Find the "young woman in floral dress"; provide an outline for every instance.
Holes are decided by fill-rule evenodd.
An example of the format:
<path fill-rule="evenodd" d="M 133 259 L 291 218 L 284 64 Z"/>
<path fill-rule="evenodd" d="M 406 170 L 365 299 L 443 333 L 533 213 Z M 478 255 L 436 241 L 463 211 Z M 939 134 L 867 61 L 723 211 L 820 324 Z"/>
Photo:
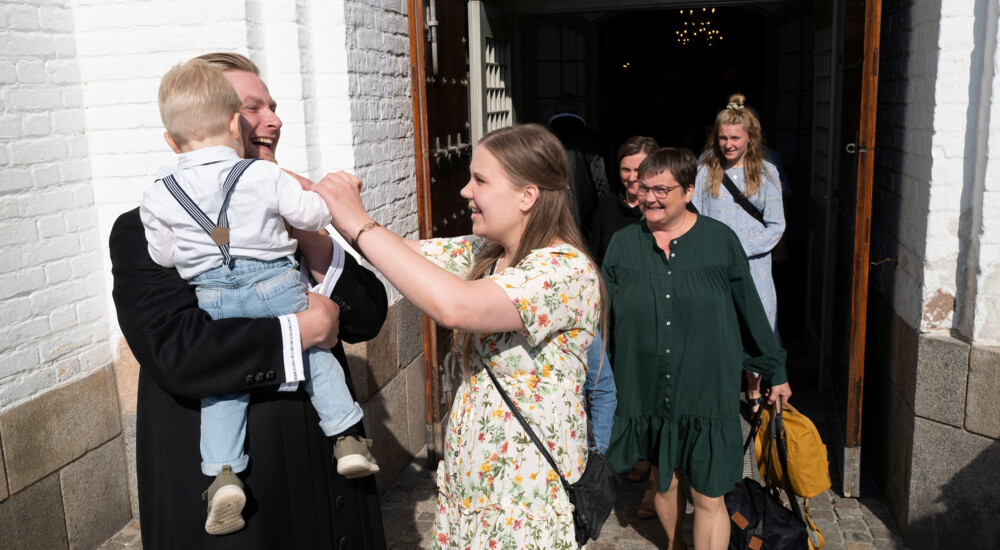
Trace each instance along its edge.
<path fill-rule="evenodd" d="M 372 221 L 361 204 L 358 179 L 343 173 L 329 174 L 316 188 L 329 204 L 335 225 L 406 298 L 441 325 L 456 329 L 457 346 L 468 372 L 452 407 L 444 455 L 438 471 L 439 505 L 433 536 L 435 548 L 576 549 L 572 508 L 556 475 L 505 405 L 483 368 L 491 368 L 534 431 L 548 446 L 561 472 L 572 483 L 581 476 L 587 461 L 587 424 L 582 392 L 587 354 L 601 311 L 601 282 L 567 206 L 568 164 L 561 142 L 540 125 L 524 125 L 498 130 L 482 137 L 472 158 L 470 182 L 460 192 L 469 202 L 475 236 L 408 242 Z"/>

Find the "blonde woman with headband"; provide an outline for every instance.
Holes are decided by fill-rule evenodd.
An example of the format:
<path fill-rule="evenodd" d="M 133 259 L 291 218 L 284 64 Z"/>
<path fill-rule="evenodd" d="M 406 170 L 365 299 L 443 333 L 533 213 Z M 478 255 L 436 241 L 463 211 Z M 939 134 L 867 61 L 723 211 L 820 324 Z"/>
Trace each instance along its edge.
<path fill-rule="evenodd" d="M 471 213 L 474 236 L 407 241 L 375 222 L 363 208 L 357 179 L 344 173 L 330 174 L 314 188 L 327 200 L 335 226 L 409 301 L 441 325 L 455 329 L 467 377 L 456 393 L 438 477 L 439 498 L 433 537 L 434 548 L 519 548 L 576 549 L 572 508 L 558 478 L 508 409 L 484 369 L 490 368 L 532 428 L 547 444 L 561 472 L 571 483 L 579 479 L 587 461 L 587 424 L 582 392 L 587 354 L 601 315 L 601 282 L 595 264 L 591 261 L 568 206 L 568 160 L 560 141 L 540 125 L 521 125 L 491 132 L 481 139 L 472 157 L 470 182 L 460 191 Z"/>
<path fill-rule="evenodd" d="M 749 260 L 752 277 L 759 294 L 776 340 L 780 344 L 776 323 L 777 311 L 777 298 L 771 270 L 771 253 L 783 234 L 785 227 L 781 185 L 775 166 L 763 158 L 763 146 L 760 123 L 751 110 L 745 107 L 745 97 L 739 93 L 730 97 L 726 108 L 719 112 L 706 144 L 697 176 L 692 201 L 699 213 L 725 223 L 737 234 Z M 747 401 L 752 413 L 761 405 L 760 377 L 747 370 Z M 734 200 L 740 195 L 747 199 L 741 203 Z M 736 194 L 729 190 L 734 187 Z"/>

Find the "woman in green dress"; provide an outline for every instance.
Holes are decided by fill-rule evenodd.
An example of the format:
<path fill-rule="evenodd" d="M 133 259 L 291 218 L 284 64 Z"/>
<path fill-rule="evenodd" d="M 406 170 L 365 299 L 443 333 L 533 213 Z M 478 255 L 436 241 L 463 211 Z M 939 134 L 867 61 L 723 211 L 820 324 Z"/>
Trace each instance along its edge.
<path fill-rule="evenodd" d="M 613 237 L 602 267 L 610 303 L 611 333 L 610 344 L 619 396 L 608 456 L 615 468 L 626 469 L 643 457 L 659 468 L 658 491 L 653 503 L 673 549 L 685 548 L 682 531 L 685 502 L 677 480 L 682 473 L 690 479 L 694 508 L 694 540 L 697 550 L 726 549 L 729 542 L 729 521 L 723 497 L 741 478 L 741 429 L 739 415 L 740 378 L 743 365 L 763 375 L 771 384 L 769 402 L 792 396 L 784 366 L 785 354 L 776 343 L 750 273 L 747 257 L 736 234 L 724 224 L 686 210 L 694 190 L 697 161 L 689 151 L 667 147 L 652 154 L 640 164 L 638 193 L 645 222 L 622 229 Z"/>

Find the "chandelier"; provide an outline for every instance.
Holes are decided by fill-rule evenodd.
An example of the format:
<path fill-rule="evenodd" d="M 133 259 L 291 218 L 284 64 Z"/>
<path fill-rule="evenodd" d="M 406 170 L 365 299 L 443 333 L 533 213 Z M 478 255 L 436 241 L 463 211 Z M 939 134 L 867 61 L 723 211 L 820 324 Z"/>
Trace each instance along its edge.
<path fill-rule="evenodd" d="M 723 39 L 719 30 L 713 28 L 712 16 L 715 12 L 715 8 L 703 8 L 699 11 L 695 9 L 681 9 L 680 14 L 683 21 L 682 27 L 676 31 L 677 42 L 683 46 L 712 46 Z"/>

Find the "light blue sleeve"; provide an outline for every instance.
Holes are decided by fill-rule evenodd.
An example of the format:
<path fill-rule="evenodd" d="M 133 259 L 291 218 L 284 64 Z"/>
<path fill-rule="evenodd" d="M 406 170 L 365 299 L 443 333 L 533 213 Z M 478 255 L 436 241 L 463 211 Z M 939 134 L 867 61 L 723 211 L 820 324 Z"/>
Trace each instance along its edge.
<path fill-rule="evenodd" d="M 598 330 L 588 352 L 588 365 L 584 391 L 585 400 L 589 403 L 589 419 L 597 450 L 603 454 L 606 453 L 609 444 L 614 415 L 617 406 L 616 387 L 612 370 L 607 354 L 604 349 L 603 340 Z"/>

